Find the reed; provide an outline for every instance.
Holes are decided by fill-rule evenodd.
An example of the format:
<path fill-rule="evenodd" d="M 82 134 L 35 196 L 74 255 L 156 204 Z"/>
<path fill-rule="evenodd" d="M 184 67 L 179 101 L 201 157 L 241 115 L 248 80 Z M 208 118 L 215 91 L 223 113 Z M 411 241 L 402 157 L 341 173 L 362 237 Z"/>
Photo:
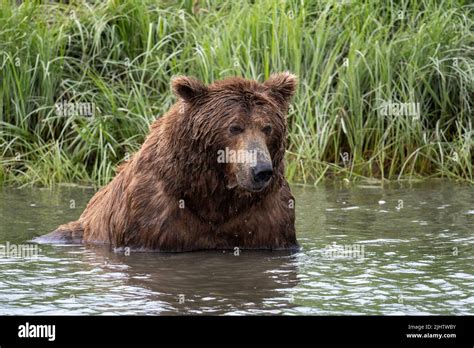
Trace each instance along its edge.
<path fill-rule="evenodd" d="M 273 72 L 289 70 L 299 76 L 300 86 L 289 112 L 289 146 L 287 156 L 287 174 L 291 182 L 316 183 L 324 178 L 337 177 L 353 180 L 362 177 L 394 180 L 415 177 L 445 177 L 474 183 L 473 166 L 472 89 L 473 85 L 472 8 L 460 0 L 342 1 L 183 1 L 176 3 L 131 0 L 75 2 L 71 4 L 26 2 L 19 6 L 14 2 L 0 4 L 0 183 L 11 185 L 53 185 L 61 181 L 105 185 L 114 175 L 116 166 L 139 148 L 152 121 L 167 111 L 174 101 L 168 83 L 173 75 L 189 74 L 208 82 L 234 75 L 263 80 Z M 65 114 L 58 113 L 57 103 L 63 103 Z M 83 107 L 93 114 L 83 115 Z"/>

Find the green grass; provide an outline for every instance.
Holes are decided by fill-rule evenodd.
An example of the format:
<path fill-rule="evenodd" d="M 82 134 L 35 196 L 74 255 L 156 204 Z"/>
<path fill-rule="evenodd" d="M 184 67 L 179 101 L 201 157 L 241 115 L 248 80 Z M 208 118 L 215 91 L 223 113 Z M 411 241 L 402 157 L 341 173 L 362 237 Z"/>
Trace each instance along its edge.
<path fill-rule="evenodd" d="M 192 1 L 170 2 L 122 0 L 118 1 L 76 2 L 72 5 L 26 2 L 19 6 L 13 2 L 0 4 L 0 185 L 53 185 L 59 181 L 104 185 L 113 177 L 116 165 L 139 148 L 153 120 L 168 110 L 175 100 L 168 87 L 172 75 L 193 75 L 208 83 L 234 74 L 263 81 L 273 72 L 289 70 L 299 76 L 300 86 L 289 113 L 289 146 L 287 156 L 287 175 L 291 182 L 316 183 L 327 176 L 355 180 L 361 177 L 395 180 L 416 177 L 446 177 L 473 183 L 473 157 L 474 133 L 472 123 L 473 62 L 472 9 L 463 1 L 408 0 L 392 1 L 274 1 Z M 95 117 L 56 115 L 54 104 L 62 101 L 95 103 Z M 380 113 L 380 105 L 385 101 L 396 103 L 420 103 L 420 117 Z"/>

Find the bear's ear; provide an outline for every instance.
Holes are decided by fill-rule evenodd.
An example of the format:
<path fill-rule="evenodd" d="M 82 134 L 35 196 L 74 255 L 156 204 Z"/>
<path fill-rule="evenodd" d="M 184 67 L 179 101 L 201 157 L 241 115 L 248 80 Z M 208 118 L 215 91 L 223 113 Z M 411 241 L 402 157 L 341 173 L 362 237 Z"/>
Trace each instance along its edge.
<path fill-rule="evenodd" d="M 192 77 L 182 76 L 178 76 L 173 78 L 171 83 L 174 93 L 179 97 L 183 99 L 187 102 L 191 102 L 199 97 L 203 95 L 207 92 L 207 87 L 203 83 L 196 79 Z"/>
<path fill-rule="evenodd" d="M 294 94 L 296 90 L 297 84 L 297 77 L 289 72 L 279 73 L 273 74 L 264 82 L 264 86 L 270 89 L 270 94 L 279 101 L 283 103 L 288 103 L 290 99 Z"/>

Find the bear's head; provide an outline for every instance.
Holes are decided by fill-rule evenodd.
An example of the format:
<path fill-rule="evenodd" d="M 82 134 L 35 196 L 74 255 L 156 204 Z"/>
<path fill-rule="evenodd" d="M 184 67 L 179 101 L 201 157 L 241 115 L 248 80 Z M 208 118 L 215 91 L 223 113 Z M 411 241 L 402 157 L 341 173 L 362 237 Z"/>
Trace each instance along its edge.
<path fill-rule="evenodd" d="M 192 142 L 193 153 L 206 153 L 206 170 L 210 169 L 215 170 L 222 179 L 227 189 L 239 189 L 248 192 L 261 192 L 278 176 L 283 177 L 283 159 L 285 151 L 287 128 L 286 117 L 290 100 L 295 91 L 297 82 L 294 75 L 286 72 L 271 75 L 269 79 L 262 83 L 237 77 L 230 78 L 207 85 L 191 77 L 180 76 L 173 79 L 172 86 L 174 93 L 180 98 L 177 107 L 184 121 L 178 127 L 183 127 L 182 134 Z"/>

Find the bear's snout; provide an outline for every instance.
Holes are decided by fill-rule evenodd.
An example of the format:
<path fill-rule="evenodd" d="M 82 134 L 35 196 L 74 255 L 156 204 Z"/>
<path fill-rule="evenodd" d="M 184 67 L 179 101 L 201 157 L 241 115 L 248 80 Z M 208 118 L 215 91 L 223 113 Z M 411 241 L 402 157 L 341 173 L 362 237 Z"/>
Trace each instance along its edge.
<path fill-rule="evenodd" d="M 273 174 L 273 170 L 272 163 L 270 162 L 265 162 L 261 163 L 257 163 L 257 165 L 251 169 L 254 182 L 258 185 L 262 185 L 262 186 L 268 182 L 271 178 Z"/>
<path fill-rule="evenodd" d="M 244 151 L 253 155 L 249 157 L 252 160 L 241 163 L 237 166 L 237 171 L 236 175 L 239 186 L 252 192 L 258 192 L 263 190 L 269 184 L 274 173 L 273 169 L 272 158 L 265 143 L 264 139 L 253 139 L 245 143 Z"/>

